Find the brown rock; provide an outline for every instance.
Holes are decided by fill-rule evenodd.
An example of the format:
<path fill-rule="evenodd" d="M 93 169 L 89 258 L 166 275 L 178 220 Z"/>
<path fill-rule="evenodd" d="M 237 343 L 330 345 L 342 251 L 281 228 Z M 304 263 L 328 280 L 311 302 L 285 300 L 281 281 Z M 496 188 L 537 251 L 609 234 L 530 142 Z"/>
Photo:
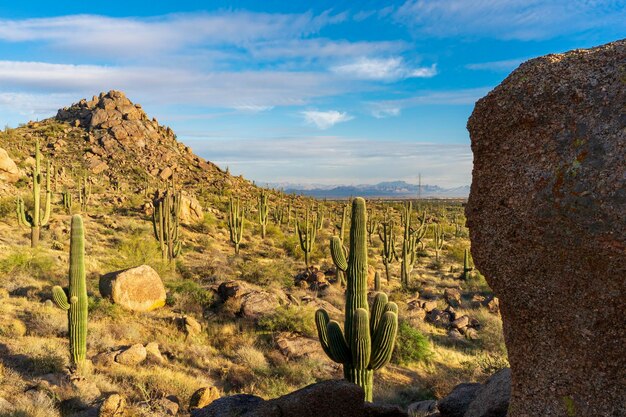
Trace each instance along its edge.
<path fill-rule="evenodd" d="M 10 183 L 16 183 L 19 179 L 19 171 L 14 161 L 10 158 L 8 154 L 4 149 L 0 148 L 0 180 Z"/>
<path fill-rule="evenodd" d="M 626 39 L 599 47 L 537 58 L 523 64 L 489 94 L 478 102 L 468 123 L 474 155 L 473 183 L 466 211 L 475 263 L 501 301 L 500 306 L 513 381 L 509 416 L 565 416 L 569 407 L 578 416 L 626 415 L 623 383 L 626 379 L 626 333 L 621 325 L 626 309 L 626 151 L 625 82 Z"/>
<path fill-rule="evenodd" d="M 181 201 L 180 214 L 179 212 L 180 221 L 185 224 L 191 224 L 196 223 L 203 220 L 204 216 L 204 212 L 201 205 L 196 198 L 190 195 L 186 194 L 182 194 Z"/>
<path fill-rule="evenodd" d="M 191 316 L 183 316 L 181 320 L 183 328 L 187 336 L 188 337 L 192 337 L 197 335 L 202 332 L 202 327 L 200 323 L 196 319 Z"/>
<path fill-rule="evenodd" d="M 466 327 L 470 324 L 470 318 L 466 315 L 464 315 L 454 320 L 451 324 L 452 327 L 458 329 L 462 329 Z"/>
<path fill-rule="evenodd" d="M 98 413 L 98 417 L 122 417 L 126 415 L 126 402 L 125 398 L 118 394 L 110 394 L 101 405 Z"/>
<path fill-rule="evenodd" d="M 448 305 L 452 307 L 459 307 L 461 304 L 461 294 L 459 290 L 457 289 L 451 288 L 447 288 L 444 292 L 444 298 Z"/>
<path fill-rule="evenodd" d="M 158 410 L 164 415 L 169 416 L 174 416 L 178 414 L 179 408 L 179 404 L 176 402 L 168 398 L 161 398 L 156 401 L 155 405 Z"/>
<path fill-rule="evenodd" d="M 221 394 L 219 390 L 213 386 L 209 386 L 198 389 L 192 396 L 190 400 L 189 409 L 192 410 L 197 408 L 201 408 L 205 407 L 209 405 L 214 401 L 220 398 Z"/>
<path fill-rule="evenodd" d="M 167 359 L 164 357 L 162 355 L 159 348 L 159 344 L 155 342 L 151 342 L 145 346 L 146 354 L 146 361 L 153 364 L 159 364 L 161 365 L 167 363 Z"/>
<path fill-rule="evenodd" d="M 456 386 L 449 395 L 438 401 L 438 408 L 442 416 L 449 417 L 463 417 L 469 406 L 476 397 L 482 385 L 478 383 L 463 383 Z"/>
<path fill-rule="evenodd" d="M 142 312 L 149 311 L 161 307 L 165 305 L 166 295 L 165 289 L 161 280 L 157 272 L 148 265 L 142 265 L 142 266 L 114 272 L 104 275 L 100 278 L 100 292 L 102 296 L 127 309 Z"/>
<path fill-rule="evenodd" d="M 166 180 L 170 178 L 173 174 L 173 172 L 171 168 L 167 167 L 163 169 L 162 169 L 159 174 L 159 178 L 162 180 Z"/>
<path fill-rule="evenodd" d="M 146 359 L 147 355 L 147 351 L 145 347 L 141 344 L 136 344 L 116 355 L 115 360 L 118 363 L 125 365 L 133 366 L 141 363 Z"/>
<path fill-rule="evenodd" d="M 276 343 L 280 352 L 287 357 L 296 359 L 318 357 L 316 358 L 324 359 L 324 353 L 318 340 L 306 337 L 285 333 L 280 333 L 276 338 Z"/>
<path fill-rule="evenodd" d="M 447 328 L 450 324 L 450 313 L 438 309 L 434 309 L 426 315 L 426 321 L 438 327 Z"/>
<path fill-rule="evenodd" d="M 224 302 L 230 298 L 240 298 L 246 293 L 250 291 L 252 287 L 251 285 L 243 281 L 236 280 L 232 280 L 221 283 L 218 288 L 218 294 Z"/>
<path fill-rule="evenodd" d="M 428 313 L 432 311 L 437 308 L 438 304 L 436 300 L 429 300 L 431 301 L 427 301 L 423 302 L 422 306 L 424 310 Z"/>
<path fill-rule="evenodd" d="M 241 315 L 244 317 L 252 319 L 256 319 L 274 312 L 276 308 L 285 303 L 286 296 L 280 292 L 252 291 L 242 296 Z"/>
<path fill-rule="evenodd" d="M 465 413 L 463 417 L 506 417 L 508 411 L 510 398 L 511 384 L 511 372 L 510 368 L 504 368 L 493 375 L 484 383 Z"/>

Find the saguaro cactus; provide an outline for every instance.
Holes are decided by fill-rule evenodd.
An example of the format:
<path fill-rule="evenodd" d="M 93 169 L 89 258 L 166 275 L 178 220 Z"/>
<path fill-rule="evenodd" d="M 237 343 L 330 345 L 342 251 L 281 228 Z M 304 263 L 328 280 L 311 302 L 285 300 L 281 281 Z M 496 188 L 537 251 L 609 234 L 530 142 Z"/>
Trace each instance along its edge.
<path fill-rule="evenodd" d="M 386 294 L 380 292 L 374 297 L 371 313 L 367 301 L 367 277 L 368 273 L 367 256 L 366 212 L 364 198 L 355 198 L 352 204 L 352 222 L 350 232 L 350 243 L 349 260 L 345 258 L 343 251 L 332 250 L 342 246 L 339 236 L 334 236 L 331 241 L 331 254 L 336 257 L 335 262 L 345 267 L 347 274 L 346 300 L 344 330 L 342 330 L 338 322 L 330 319 L 328 313 L 323 309 L 319 309 L 315 316 L 319 339 L 323 349 L 333 361 L 343 364 L 345 379 L 361 386 L 365 392 L 365 400 L 371 402 L 373 398 L 373 373 L 389 362 L 393 351 L 398 326 L 397 305 L 388 301 Z"/>
<path fill-rule="evenodd" d="M 258 222 L 261 227 L 262 237 L 264 239 L 266 235 L 266 229 L 268 222 L 268 215 L 269 213 L 267 201 L 267 196 L 266 192 L 262 190 L 259 196 L 258 209 Z"/>
<path fill-rule="evenodd" d="M 340 239 L 342 244 L 344 243 L 344 239 L 347 214 L 348 210 L 348 204 L 343 207 L 340 223 L 336 224 L 335 227 L 338 230 Z"/>
<path fill-rule="evenodd" d="M 79 200 L 81 207 L 81 211 L 86 213 L 91 197 L 91 184 L 87 175 L 84 175 L 82 179 L 82 184 L 79 185 Z"/>
<path fill-rule="evenodd" d="M 435 255 L 436 255 L 436 262 L 439 263 L 439 254 L 443 247 L 445 235 L 443 225 L 439 223 L 434 225 L 433 231 Z"/>
<path fill-rule="evenodd" d="M 394 223 L 388 216 L 385 221 L 381 222 L 378 228 L 378 233 L 383 245 L 381 252 L 387 280 L 388 284 L 390 281 L 390 276 L 389 265 L 398 259 L 395 247 L 395 242 Z"/>
<path fill-rule="evenodd" d="M 238 197 L 236 203 L 231 195 L 230 199 L 229 210 L 228 224 L 230 235 L 230 240 L 235 246 L 235 253 L 239 255 L 239 248 L 243 235 L 244 222 L 245 222 L 244 210 L 242 207 L 240 210 L 240 202 Z"/>
<path fill-rule="evenodd" d="M 179 232 L 180 220 L 179 216 L 181 207 L 181 193 L 175 191 L 174 187 L 167 187 L 169 188 L 154 200 L 153 223 L 153 228 L 155 237 L 160 245 L 162 255 L 162 259 L 168 259 L 170 262 L 180 254 L 182 246 L 179 236 Z"/>
<path fill-rule="evenodd" d="M 62 193 L 62 198 L 63 206 L 67 213 L 67 214 L 71 214 L 72 206 L 72 195 L 70 191 L 66 188 L 65 188 Z"/>
<path fill-rule="evenodd" d="M 403 214 L 404 230 L 401 259 L 401 281 L 403 288 L 407 288 L 409 284 L 409 277 L 416 259 L 416 255 L 417 245 L 425 235 L 426 231 L 426 214 L 425 212 L 418 227 L 414 230 L 411 226 L 412 222 L 411 216 L 412 208 L 412 202 L 406 202 Z"/>
<path fill-rule="evenodd" d="M 32 178 L 33 200 L 34 204 L 33 213 L 26 212 L 23 199 L 19 195 L 17 198 L 17 205 L 16 209 L 18 221 L 20 225 L 31 228 L 31 247 L 35 248 L 38 244 L 40 236 L 40 227 L 47 225 L 50 216 L 52 191 L 50 185 L 50 161 L 47 162 L 46 183 L 46 193 L 45 210 L 41 213 L 41 193 L 40 188 L 42 179 L 41 168 L 41 156 L 39 142 L 37 139 L 36 143 L 35 160 L 35 166 L 33 167 Z"/>
<path fill-rule="evenodd" d="M 372 242 L 372 235 L 377 229 L 378 222 L 377 221 L 374 217 L 372 211 L 368 217 L 367 226 L 368 242 L 371 246 Z"/>
<path fill-rule="evenodd" d="M 462 277 L 464 280 L 468 280 L 470 277 L 470 273 L 473 269 L 474 268 L 470 267 L 469 256 L 469 249 L 466 248 L 464 251 L 464 263 Z"/>
<path fill-rule="evenodd" d="M 69 272 L 69 287 L 67 292 L 59 286 L 54 286 L 52 292 L 54 301 L 59 308 L 68 311 L 69 346 L 72 363 L 80 370 L 86 359 L 86 344 L 88 313 L 88 305 L 84 256 L 84 230 L 81 215 L 73 215 L 71 222 L 70 251 L 69 261 L 70 265 Z"/>
<path fill-rule="evenodd" d="M 296 219 L 296 232 L 299 238 L 300 246 L 304 254 L 306 267 L 310 266 L 310 255 L 314 249 L 316 234 L 316 227 L 312 222 L 310 218 L 310 213 L 308 205 L 306 209 L 304 229 Z"/>

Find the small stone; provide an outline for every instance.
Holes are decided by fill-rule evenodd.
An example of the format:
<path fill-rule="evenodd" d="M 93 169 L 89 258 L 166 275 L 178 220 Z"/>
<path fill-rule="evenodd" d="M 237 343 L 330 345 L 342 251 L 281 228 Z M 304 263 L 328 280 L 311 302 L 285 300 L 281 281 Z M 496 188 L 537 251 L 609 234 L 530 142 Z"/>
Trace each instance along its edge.
<path fill-rule="evenodd" d="M 189 405 L 189 409 L 192 410 L 197 408 L 201 408 L 205 407 L 221 397 L 221 395 L 218 389 L 212 386 L 209 386 L 198 389 L 191 397 Z"/>
<path fill-rule="evenodd" d="M 157 400 L 155 404 L 155 408 L 160 411 L 164 414 L 168 416 L 174 416 L 178 414 L 179 408 L 179 403 L 175 402 L 168 398 L 162 398 Z"/>
<path fill-rule="evenodd" d="M 149 363 L 158 364 L 163 364 L 167 363 L 167 359 L 164 358 L 161 353 L 159 348 L 159 344 L 155 342 L 151 342 L 145 346 L 146 352 L 146 359 Z"/>
<path fill-rule="evenodd" d="M 110 394 L 101 405 L 99 409 L 98 417 L 121 417 L 125 416 L 126 402 L 125 398 L 118 394 Z"/>
<path fill-rule="evenodd" d="M 140 364 L 145 360 L 147 356 L 147 352 L 145 347 L 141 344 L 135 344 L 120 353 L 115 357 L 115 361 L 118 363 L 131 366 Z"/>

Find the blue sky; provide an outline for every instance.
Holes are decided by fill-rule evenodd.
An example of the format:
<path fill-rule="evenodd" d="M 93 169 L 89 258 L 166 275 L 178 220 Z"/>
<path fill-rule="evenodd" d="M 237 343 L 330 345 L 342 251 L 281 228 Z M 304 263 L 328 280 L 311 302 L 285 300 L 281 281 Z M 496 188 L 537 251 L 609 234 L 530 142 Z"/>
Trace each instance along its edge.
<path fill-rule="evenodd" d="M 180 139 L 205 158 L 256 181 L 337 184 L 372 183 L 389 180 L 416 182 L 420 172 L 425 183 L 451 187 L 471 183 L 471 154 L 465 125 L 474 103 L 507 76 L 521 61 L 545 54 L 590 47 L 622 38 L 626 35 L 626 0 L 559 0 L 339 1 L 293 2 L 212 1 L 2 2 L 0 6 L 0 123 L 9 126 L 54 115 L 56 109 L 109 89 L 120 89 L 162 123 L 172 127 Z"/>

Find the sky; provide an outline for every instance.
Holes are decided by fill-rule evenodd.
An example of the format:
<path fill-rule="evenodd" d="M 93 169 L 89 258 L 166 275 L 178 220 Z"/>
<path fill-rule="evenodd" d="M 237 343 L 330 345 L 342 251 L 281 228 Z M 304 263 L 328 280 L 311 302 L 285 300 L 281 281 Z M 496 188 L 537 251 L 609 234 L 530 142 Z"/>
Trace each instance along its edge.
<path fill-rule="evenodd" d="M 112 89 L 123 90 L 132 101 L 141 104 L 148 115 L 173 128 L 179 139 L 203 157 L 234 173 L 261 182 L 301 184 L 361 184 L 400 180 L 415 183 L 421 173 L 423 183 L 452 188 L 470 184 L 472 160 L 466 123 L 476 100 L 485 95 L 522 62 L 534 57 L 602 44 L 626 37 L 626 0 L 518 0 L 292 1 L 108 1 L 97 2 L 49 1 L 0 2 L 0 124 L 10 126 L 55 115 L 57 109 Z"/>

